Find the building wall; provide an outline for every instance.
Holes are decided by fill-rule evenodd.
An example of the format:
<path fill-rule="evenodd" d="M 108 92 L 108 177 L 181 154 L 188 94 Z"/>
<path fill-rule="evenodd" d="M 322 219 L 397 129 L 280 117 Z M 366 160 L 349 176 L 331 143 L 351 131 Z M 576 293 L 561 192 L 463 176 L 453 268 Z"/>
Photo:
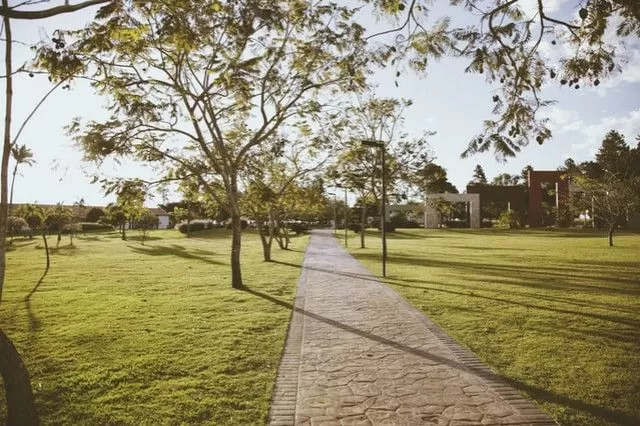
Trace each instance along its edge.
<path fill-rule="evenodd" d="M 167 215 L 160 215 L 159 217 L 158 215 L 159 223 L 159 229 L 167 229 L 169 226 L 169 216 Z"/>

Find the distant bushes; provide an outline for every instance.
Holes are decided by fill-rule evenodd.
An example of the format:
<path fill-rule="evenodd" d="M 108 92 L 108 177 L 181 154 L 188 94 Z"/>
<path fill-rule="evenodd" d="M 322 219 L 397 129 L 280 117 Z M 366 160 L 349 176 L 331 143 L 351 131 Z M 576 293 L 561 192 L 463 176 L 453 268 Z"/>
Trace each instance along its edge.
<path fill-rule="evenodd" d="M 29 229 L 29 226 L 25 219 L 21 217 L 13 216 L 9 216 L 7 219 L 7 229 L 12 233 L 18 233 L 25 230 Z"/>
<path fill-rule="evenodd" d="M 348 225 L 348 229 L 356 233 L 362 232 L 361 231 L 361 225 L 358 223 L 351 223 Z"/>
<path fill-rule="evenodd" d="M 500 215 L 498 221 L 500 227 L 512 229 L 522 227 L 522 221 L 519 214 L 516 211 L 512 210 L 510 211 L 503 211 Z"/>
<path fill-rule="evenodd" d="M 196 219 L 189 222 L 180 222 L 176 224 L 174 228 L 178 230 L 180 233 L 187 234 L 187 232 L 194 232 L 213 229 L 214 228 L 220 227 L 220 225 L 217 225 L 215 221 L 211 220 L 203 219 Z"/>
<path fill-rule="evenodd" d="M 103 223 L 97 222 L 99 223 L 89 222 L 82 222 L 78 224 L 81 232 L 108 232 L 114 230 L 113 226 Z"/>
<path fill-rule="evenodd" d="M 193 232 L 211 229 L 215 226 L 213 220 L 193 220 L 189 222 L 180 222 L 175 225 L 175 229 L 176 229 L 181 233 L 185 234 L 189 232 Z"/>
<path fill-rule="evenodd" d="M 292 223 L 288 225 L 288 228 L 297 235 L 309 232 L 310 228 L 308 224 L 302 223 Z"/>

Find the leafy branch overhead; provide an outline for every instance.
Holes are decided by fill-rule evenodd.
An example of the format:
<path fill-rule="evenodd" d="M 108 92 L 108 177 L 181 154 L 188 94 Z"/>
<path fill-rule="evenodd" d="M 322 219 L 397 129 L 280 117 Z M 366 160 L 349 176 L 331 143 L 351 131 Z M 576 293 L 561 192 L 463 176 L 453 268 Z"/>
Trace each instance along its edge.
<path fill-rule="evenodd" d="M 378 40 L 381 44 L 378 52 L 393 65 L 405 62 L 418 73 L 427 71 L 428 61 L 446 55 L 460 56 L 470 60 L 466 72 L 484 74 L 488 82 L 499 84 L 497 92 L 492 95 L 494 117 L 484 122 L 484 130 L 472 139 L 462 157 L 492 150 L 498 159 L 515 156 L 522 148 L 532 141 L 542 144 L 552 136 L 545 120 L 540 118 L 540 108 L 552 103 L 541 98 L 542 89 L 549 84 L 577 88 L 587 85 L 598 86 L 602 80 L 619 71 L 624 55 L 624 39 L 637 39 L 640 35 L 640 2 L 633 0 L 594 0 L 580 1 L 571 6 L 565 5 L 563 11 L 551 12 L 552 4 L 547 0 L 538 0 L 534 3 L 517 0 L 451 0 L 450 4 L 464 9 L 474 18 L 471 25 L 456 27 L 448 16 L 434 21 L 430 0 L 365 0 L 382 13 L 395 18 L 399 23 L 396 27 L 370 36 L 370 40 Z M 543 44 L 559 51 L 560 61 L 555 63 L 543 54 Z M 389 34 L 395 37 L 391 42 L 387 42 Z M 428 22 L 435 22 L 430 28 Z"/>
<path fill-rule="evenodd" d="M 95 90 L 109 100 L 110 117 L 104 121 L 74 122 L 68 127 L 89 160 L 101 161 L 105 158 L 132 157 L 170 170 L 168 178 L 189 178 L 206 194 L 229 210 L 237 233 L 232 252 L 233 284 L 239 287 L 240 177 L 250 157 L 265 151 L 279 151 L 277 131 L 285 125 L 295 126 L 294 119 L 303 116 L 311 124 L 322 110 L 323 95 L 364 88 L 367 61 L 362 36 L 364 29 L 353 21 L 354 10 L 331 3 L 312 4 L 299 0 L 284 2 L 227 2 L 209 1 L 113 2 L 100 9 L 90 26 L 77 31 L 58 32 L 55 42 L 41 45 L 37 51 L 36 65 L 47 70 L 55 81 L 77 75 L 90 80 Z"/>

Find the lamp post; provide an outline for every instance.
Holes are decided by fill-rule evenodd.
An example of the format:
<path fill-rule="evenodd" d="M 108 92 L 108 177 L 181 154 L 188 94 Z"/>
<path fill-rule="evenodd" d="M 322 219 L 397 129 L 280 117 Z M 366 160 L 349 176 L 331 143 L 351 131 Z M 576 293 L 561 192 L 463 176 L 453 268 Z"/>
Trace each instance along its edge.
<path fill-rule="evenodd" d="M 347 227 L 348 223 L 348 213 L 349 209 L 348 206 L 347 189 L 346 185 L 343 185 L 339 183 L 335 185 L 337 186 L 336 187 L 345 189 L 344 190 L 344 201 L 345 205 L 344 222 L 344 239 L 345 247 L 348 247 L 348 235 L 347 231 L 348 231 Z"/>
<path fill-rule="evenodd" d="M 337 233 L 337 208 L 336 193 L 332 192 L 328 192 L 327 194 L 329 195 L 333 195 L 334 199 L 334 218 L 333 223 L 334 235 L 338 234 Z"/>
<path fill-rule="evenodd" d="M 381 166 L 381 180 L 382 188 L 380 212 L 381 216 L 380 220 L 382 245 L 382 276 L 386 278 L 386 271 L 387 251 L 385 222 L 386 210 L 386 185 L 385 176 L 386 172 L 385 167 L 385 145 L 383 141 L 377 140 L 361 140 L 361 143 L 366 146 L 378 148 L 380 150 Z"/>

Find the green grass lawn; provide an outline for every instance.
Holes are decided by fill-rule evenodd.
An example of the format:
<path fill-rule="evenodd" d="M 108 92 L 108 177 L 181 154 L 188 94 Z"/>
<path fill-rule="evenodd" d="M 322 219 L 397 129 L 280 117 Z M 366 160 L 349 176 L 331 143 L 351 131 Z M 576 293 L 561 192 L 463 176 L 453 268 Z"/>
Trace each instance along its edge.
<path fill-rule="evenodd" d="M 218 230 L 196 234 L 189 239 L 174 231 L 155 231 L 143 246 L 136 237 L 124 242 L 115 233 L 78 236 L 73 247 L 62 246 L 53 253 L 50 273 L 27 303 L 25 299 L 44 270 L 44 254 L 40 240 L 16 240 L 9 254 L 4 298 L 0 312 L 0 324 L 19 349 L 30 372 L 40 416 L 44 424 L 216 424 L 243 425 L 264 423 L 291 312 L 286 304 L 292 302 L 300 269 L 276 263 L 263 263 L 258 235 L 246 233 L 243 238 L 243 277 L 249 291 L 230 289 L 230 236 L 228 231 Z M 294 238 L 291 251 L 273 250 L 274 260 L 301 265 L 308 237 Z"/>
<path fill-rule="evenodd" d="M 457 340 L 469 348 L 514 386 L 538 402 L 543 409 L 564 425 L 640 424 L 640 234 L 615 235 L 615 247 L 609 248 L 604 234 L 583 231 L 429 230 L 400 230 L 389 235 L 388 284 L 435 321 Z M 358 235 L 350 233 L 349 250 L 374 273 L 380 275 L 380 241 L 377 232 L 367 234 L 367 249 L 359 249 Z"/>

